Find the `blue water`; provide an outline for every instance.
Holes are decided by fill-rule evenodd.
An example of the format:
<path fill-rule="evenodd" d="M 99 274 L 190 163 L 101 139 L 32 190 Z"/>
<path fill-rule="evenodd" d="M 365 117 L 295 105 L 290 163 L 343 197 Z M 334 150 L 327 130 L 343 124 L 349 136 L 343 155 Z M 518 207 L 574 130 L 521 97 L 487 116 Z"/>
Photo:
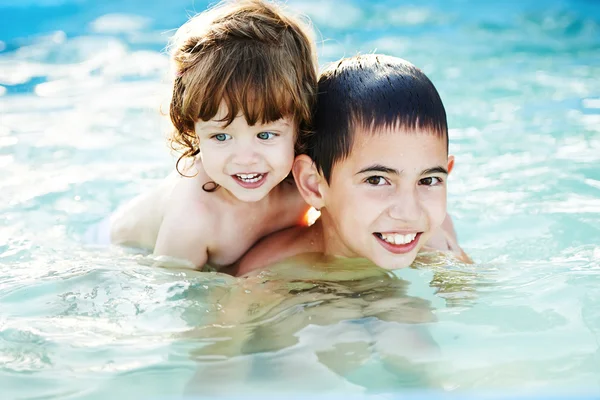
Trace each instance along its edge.
<path fill-rule="evenodd" d="M 333 290 L 333 298 L 312 302 L 299 295 L 267 300 L 255 321 L 236 319 L 237 312 L 266 294 L 223 275 L 154 268 L 146 257 L 126 249 L 85 246 L 80 238 L 87 227 L 170 172 L 175 162 L 165 142 L 168 123 L 163 115 L 168 97 L 168 59 L 163 49 L 169 36 L 188 14 L 205 9 L 206 1 L 172 0 L 167 2 L 62 0 L 0 1 L 0 398 L 146 398 L 212 395 L 311 393 L 330 395 L 393 393 L 413 395 L 415 390 L 461 396 L 472 393 L 600 395 L 600 2 L 579 0 L 513 1 L 436 0 L 415 2 L 289 1 L 290 7 L 310 15 L 318 31 L 321 64 L 345 56 L 376 51 L 406 58 L 424 70 L 439 89 L 450 119 L 450 150 L 457 158 L 449 184 L 449 206 L 463 247 L 477 261 L 474 266 L 456 265 L 445 259 L 426 260 L 379 281 L 318 285 Z M 361 293 L 368 306 L 347 293 Z"/>

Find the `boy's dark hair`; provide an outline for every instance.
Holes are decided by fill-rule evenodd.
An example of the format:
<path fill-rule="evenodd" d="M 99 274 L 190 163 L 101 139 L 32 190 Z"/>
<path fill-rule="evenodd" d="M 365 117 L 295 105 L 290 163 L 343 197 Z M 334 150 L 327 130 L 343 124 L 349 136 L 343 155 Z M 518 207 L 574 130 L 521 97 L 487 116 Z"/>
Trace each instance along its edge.
<path fill-rule="evenodd" d="M 305 139 L 306 154 L 310 156 L 329 184 L 333 166 L 348 156 L 352 148 L 355 133 L 359 128 L 371 133 L 395 127 L 410 132 L 426 131 L 446 139 L 448 146 L 448 132 L 446 114 L 440 96 L 432 83 L 421 70 L 404 60 L 390 56 L 371 54 L 343 59 L 332 65 L 321 74 L 319 81 L 317 103 L 313 119 L 312 134 Z"/>

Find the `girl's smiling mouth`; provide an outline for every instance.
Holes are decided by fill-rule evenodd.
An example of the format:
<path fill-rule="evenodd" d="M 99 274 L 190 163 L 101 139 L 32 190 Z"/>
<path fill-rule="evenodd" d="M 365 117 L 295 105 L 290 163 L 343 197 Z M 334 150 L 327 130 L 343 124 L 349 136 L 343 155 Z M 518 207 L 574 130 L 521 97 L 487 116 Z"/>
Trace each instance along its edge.
<path fill-rule="evenodd" d="M 238 174 L 231 175 L 238 184 L 243 187 L 247 189 L 252 189 L 260 187 L 266 180 L 267 173 L 240 173 Z"/>

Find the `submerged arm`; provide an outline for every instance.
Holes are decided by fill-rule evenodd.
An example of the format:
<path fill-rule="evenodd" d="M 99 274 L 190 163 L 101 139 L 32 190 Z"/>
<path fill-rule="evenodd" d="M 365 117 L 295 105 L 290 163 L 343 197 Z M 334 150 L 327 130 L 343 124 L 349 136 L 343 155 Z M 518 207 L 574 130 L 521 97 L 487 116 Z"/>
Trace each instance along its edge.
<path fill-rule="evenodd" d="M 450 252 L 461 261 L 467 263 L 473 263 L 473 262 L 460 246 L 458 242 L 457 234 L 455 230 L 451 216 L 447 213 L 445 220 L 428 242 L 426 245 L 428 248 L 445 252 Z"/>

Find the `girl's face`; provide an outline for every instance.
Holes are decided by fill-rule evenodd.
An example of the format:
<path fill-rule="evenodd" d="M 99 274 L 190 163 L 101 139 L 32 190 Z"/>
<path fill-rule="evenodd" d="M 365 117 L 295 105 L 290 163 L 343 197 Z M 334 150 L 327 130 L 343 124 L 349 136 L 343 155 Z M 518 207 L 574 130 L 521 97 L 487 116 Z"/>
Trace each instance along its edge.
<path fill-rule="evenodd" d="M 209 121 L 198 120 L 195 125 L 195 130 L 199 141 L 200 155 L 204 169 L 208 176 L 240 200 L 247 202 L 255 202 L 261 200 L 277 185 L 289 175 L 294 160 L 295 126 L 293 118 L 285 118 L 265 124 L 248 125 L 243 115 L 238 115 L 231 124 L 225 127 L 222 121 L 227 114 L 227 106 L 221 105 L 217 114 Z"/>

